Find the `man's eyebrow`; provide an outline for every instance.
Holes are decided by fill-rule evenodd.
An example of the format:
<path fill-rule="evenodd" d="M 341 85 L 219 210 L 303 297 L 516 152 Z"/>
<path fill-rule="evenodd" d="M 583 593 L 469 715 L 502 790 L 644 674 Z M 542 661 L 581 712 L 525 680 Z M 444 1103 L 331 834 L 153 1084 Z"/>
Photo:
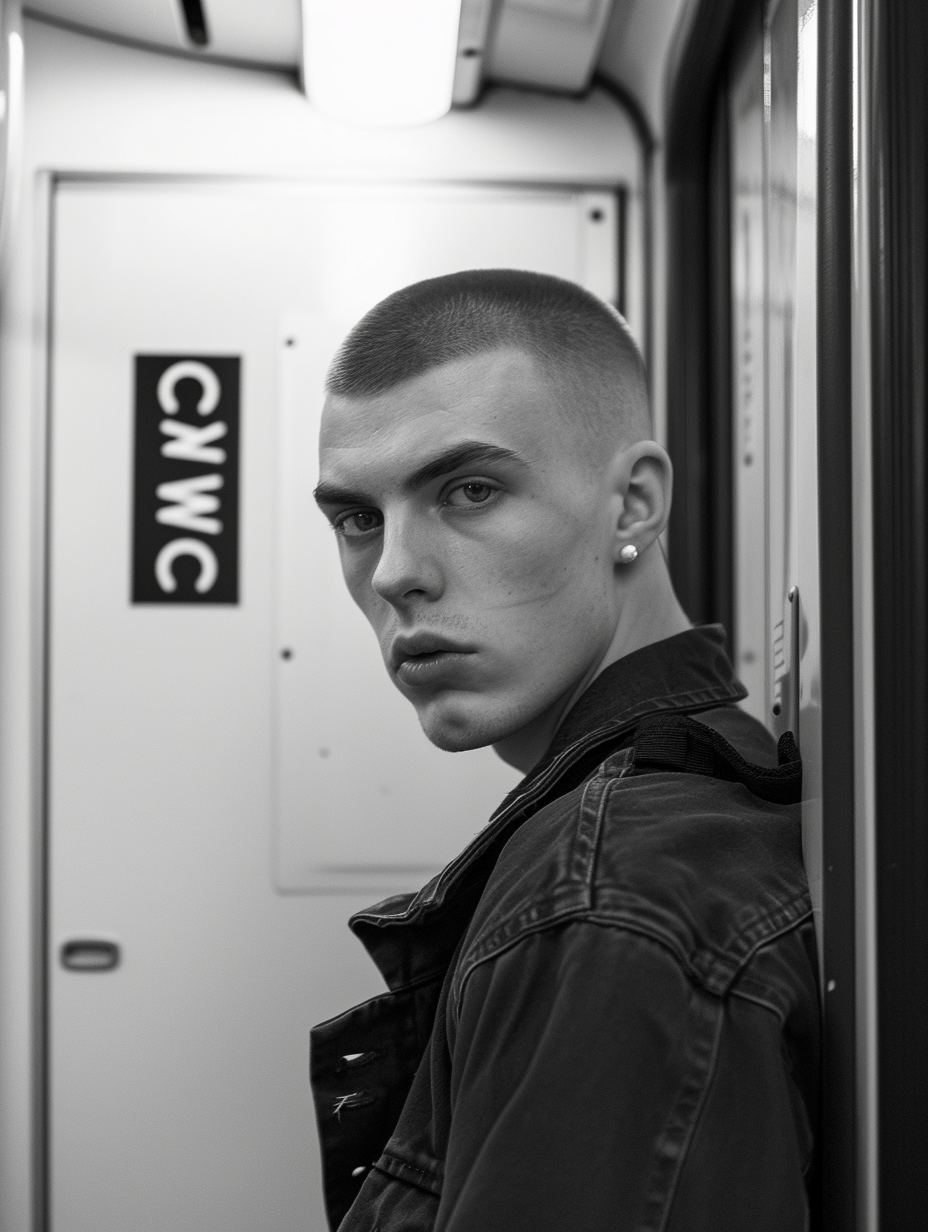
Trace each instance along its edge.
<path fill-rule="evenodd" d="M 482 463 L 505 462 L 525 465 L 525 459 L 510 449 L 482 442 L 468 441 L 452 447 L 439 454 L 419 467 L 403 481 L 403 488 L 408 492 L 415 492 L 436 479 L 461 468 L 478 465 Z M 314 498 L 319 506 L 372 506 L 377 502 L 366 493 L 322 482 L 314 490 Z"/>
<path fill-rule="evenodd" d="M 317 485 L 312 494 L 318 506 L 370 506 L 376 503 L 366 494 L 332 484 L 323 483 Z"/>
<path fill-rule="evenodd" d="M 452 447 L 422 465 L 405 480 L 403 486 L 408 492 L 415 492 L 435 479 L 459 469 L 485 463 L 514 462 L 525 466 L 525 460 L 513 451 L 503 447 L 481 442 L 465 442 Z"/>

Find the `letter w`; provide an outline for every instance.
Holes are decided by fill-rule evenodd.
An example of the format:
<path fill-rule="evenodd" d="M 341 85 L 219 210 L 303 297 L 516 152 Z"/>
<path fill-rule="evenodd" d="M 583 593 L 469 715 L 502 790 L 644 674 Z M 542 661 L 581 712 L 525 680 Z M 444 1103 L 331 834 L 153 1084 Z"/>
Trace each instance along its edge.
<path fill-rule="evenodd" d="M 176 439 L 167 441 L 161 447 L 161 456 L 207 464 L 223 464 L 226 459 L 226 451 L 220 448 L 210 447 L 211 443 L 227 435 L 227 424 L 219 421 L 200 427 L 179 421 L 163 420 L 160 425 L 160 433 Z"/>
<path fill-rule="evenodd" d="M 208 474 L 181 480 L 163 483 L 157 487 L 156 494 L 159 499 L 172 503 L 160 508 L 156 514 L 156 520 L 160 523 L 209 534 L 219 534 L 222 529 L 221 520 L 203 515 L 215 513 L 220 507 L 219 498 L 203 494 L 221 489 L 223 482 L 222 475 Z"/>

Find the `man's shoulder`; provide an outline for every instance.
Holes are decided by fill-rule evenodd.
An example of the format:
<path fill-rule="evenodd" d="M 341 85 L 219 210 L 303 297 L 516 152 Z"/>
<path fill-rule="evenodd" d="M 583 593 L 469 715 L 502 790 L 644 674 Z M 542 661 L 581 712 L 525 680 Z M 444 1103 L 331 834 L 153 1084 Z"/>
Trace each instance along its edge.
<path fill-rule="evenodd" d="M 651 937 L 673 955 L 693 981 L 722 994 L 733 984 L 757 950 L 810 917 L 811 908 L 802 860 L 800 806 L 768 803 L 741 784 L 702 774 L 669 771 L 632 773 L 626 753 L 607 758 L 587 781 L 531 816 L 509 839 L 483 892 L 461 958 L 462 972 L 508 948 L 530 933 L 576 921 L 628 929 Z M 771 763 L 772 741 L 760 725 L 730 706 L 704 718 L 745 756 Z"/>

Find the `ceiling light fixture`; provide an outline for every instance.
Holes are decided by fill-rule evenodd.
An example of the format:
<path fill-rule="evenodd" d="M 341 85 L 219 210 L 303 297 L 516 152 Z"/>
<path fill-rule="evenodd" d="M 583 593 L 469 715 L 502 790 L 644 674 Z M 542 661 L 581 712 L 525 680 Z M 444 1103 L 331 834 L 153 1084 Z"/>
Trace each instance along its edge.
<path fill-rule="evenodd" d="M 312 105 L 334 118 L 362 124 L 382 126 L 418 125 L 438 118 L 450 109 L 454 79 L 461 0 L 303 0 L 303 65 L 306 90 Z"/>

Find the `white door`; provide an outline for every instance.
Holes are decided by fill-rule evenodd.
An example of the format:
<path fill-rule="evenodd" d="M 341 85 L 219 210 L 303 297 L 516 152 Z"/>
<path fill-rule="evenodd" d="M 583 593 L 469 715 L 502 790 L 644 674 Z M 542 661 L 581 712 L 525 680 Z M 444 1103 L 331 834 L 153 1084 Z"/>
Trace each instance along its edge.
<path fill-rule="evenodd" d="M 315 481 L 312 435 L 321 373 L 341 332 L 378 298 L 406 282 L 458 268 L 505 265 L 561 273 L 611 298 L 617 284 L 616 203 L 611 193 L 453 187 L 401 188 L 59 182 L 54 199 L 50 422 L 49 715 L 50 1157 L 54 1232 L 321 1232 L 325 1228 L 307 1067 L 309 1025 L 381 990 L 378 975 L 344 925 L 350 913 L 398 886 L 414 889 L 478 829 L 516 777 L 488 751 L 446 756 L 430 748 L 385 678 L 372 637 L 340 588 L 332 539 L 321 534 L 305 496 Z M 360 774 L 350 755 L 360 699 L 376 770 Z M 326 636 L 358 648 L 343 675 Z"/>

